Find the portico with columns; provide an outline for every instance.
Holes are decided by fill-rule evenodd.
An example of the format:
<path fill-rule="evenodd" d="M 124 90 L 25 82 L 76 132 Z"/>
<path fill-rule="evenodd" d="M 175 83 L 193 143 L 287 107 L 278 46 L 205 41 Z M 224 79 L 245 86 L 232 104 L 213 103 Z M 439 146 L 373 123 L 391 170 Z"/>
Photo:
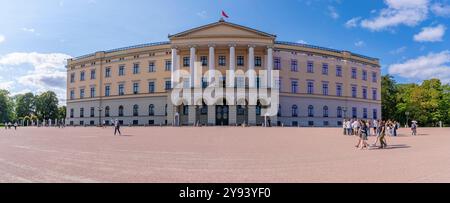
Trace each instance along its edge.
<path fill-rule="evenodd" d="M 188 84 L 192 92 L 202 89 L 215 82 L 225 89 L 235 91 L 236 86 L 243 85 L 244 82 L 247 96 L 253 96 L 251 92 L 256 92 L 258 80 L 256 76 L 251 74 L 246 81 L 237 81 L 233 74 L 227 75 L 227 69 L 231 72 L 242 70 L 243 74 L 250 70 L 256 71 L 256 75 L 261 70 L 268 70 L 268 73 L 259 77 L 268 77 L 267 82 L 272 75 L 271 72 L 273 69 L 273 48 L 276 36 L 249 28 L 220 20 L 219 22 L 214 23 L 169 36 L 172 47 L 171 52 L 171 70 L 172 88 L 176 88 L 175 79 L 177 70 L 185 70 L 189 72 L 190 80 Z M 170 94 L 168 102 L 170 112 L 168 112 L 168 122 L 172 125 L 174 114 L 178 112 L 182 120 L 187 122 L 180 124 L 189 125 L 240 125 L 244 123 L 248 125 L 262 125 L 263 119 L 257 119 L 257 117 L 263 117 L 259 113 L 261 112 L 260 107 L 253 105 L 247 105 L 249 101 L 245 101 L 245 105 L 239 105 L 234 101 L 228 101 L 227 98 L 219 99 L 215 105 L 206 105 L 200 101 L 185 102 L 180 105 L 173 105 L 170 101 Z M 196 73 L 195 62 L 198 62 L 202 68 L 202 73 Z M 215 78 L 213 73 L 216 70 L 220 71 L 223 77 L 221 78 Z M 276 122 L 276 117 L 271 117 L 272 123 Z M 269 82 L 266 87 L 271 87 L 273 83 Z M 193 80 L 200 75 L 203 77 L 195 80 Z M 182 86 L 186 88 L 186 81 Z M 204 75 L 209 70 L 210 74 Z M 222 104 L 223 100 L 227 104 Z M 262 81 L 260 78 L 260 86 Z"/>

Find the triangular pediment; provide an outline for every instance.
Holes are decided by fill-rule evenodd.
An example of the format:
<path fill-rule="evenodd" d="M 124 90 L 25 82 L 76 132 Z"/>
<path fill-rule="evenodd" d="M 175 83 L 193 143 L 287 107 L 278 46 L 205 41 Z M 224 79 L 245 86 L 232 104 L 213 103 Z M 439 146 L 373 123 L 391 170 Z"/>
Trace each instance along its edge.
<path fill-rule="evenodd" d="M 203 26 L 192 29 L 174 35 L 168 36 L 171 40 L 175 39 L 184 38 L 194 38 L 213 37 L 211 38 L 218 37 L 233 37 L 256 38 L 260 38 L 275 39 L 277 36 L 270 34 L 250 28 L 243 26 L 227 22 L 221 20 L 221 21 Z"/>

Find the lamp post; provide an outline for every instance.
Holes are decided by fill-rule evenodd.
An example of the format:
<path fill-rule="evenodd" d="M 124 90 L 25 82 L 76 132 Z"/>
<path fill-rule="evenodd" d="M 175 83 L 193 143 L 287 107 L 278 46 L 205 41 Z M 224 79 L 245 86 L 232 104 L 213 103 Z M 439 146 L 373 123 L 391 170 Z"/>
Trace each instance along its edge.
<path fill-rule="evenodd" d="M 99 126 L 102 127 L 103 127 L 103 125 L 101 121 L 102 114 L 103 108 L 99 106 L 98 108 L 97 106 L 99 113 Z"/>
<path fill-rule="evenodd" d="M 405 112 L 406 118 L 406 128 L 410 127 L 409 126 L 409 118 L 410 112 L 408 111 Z"/>

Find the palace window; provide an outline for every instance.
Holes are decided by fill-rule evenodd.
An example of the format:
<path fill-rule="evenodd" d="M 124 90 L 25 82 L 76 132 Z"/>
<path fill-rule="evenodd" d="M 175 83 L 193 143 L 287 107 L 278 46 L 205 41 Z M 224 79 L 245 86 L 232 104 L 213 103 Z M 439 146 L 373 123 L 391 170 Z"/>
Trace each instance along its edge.
<path fill-rule="evenodd" d="M 352 96 L 353 98 L 357 98 L 357 86 L 352 86 L 351 88 Z"/>
<path fill-rule="evenodd" d="M 244 56 L 237 56 L 237 66 L 244 66 Z"/>
<path fill-rule="evenodd" d="M 338 106 L 340 107 L 337 107 L 337 118 L 342 118 L 343 117 L 342 114 L 343 116 L 342 111 L 343 113 L 342 107 Z"/>
<path fill-rule="evenodd" d="M 155 115 L 154 108 L 155 108 L 153 104 L 150 104 L 148 108 L 150 109 L 148 109 L 149 115 L 150 116 L 154 116 Z"/>
<path fill-rule="evenodd" d="M 298 117 L 298 106 L 297 105 L 293 105 L 292 108 L 292 117 Z"/>
<path fill-rule="evenodd" d="M 74 108 L 70 109 L 70 118 L 74 118 L 74 109 L 72 109 Z"/>
<path fill-rule="evenodd" d="M 351 74 L 351 78 L 353 79 L 357 79 L 357 69 L 356 68 L 352 68 Z"/>
<path fill-rule="evenodd" d="M 378 99 L 377 96 L 377 89 L 372 89 L 372 100 L 377 100 Z"/>
<path fill-rule="evenodd" d="M 148 92 L 150 93 L 154 93 L 155 91 L 155 82 L 152 81 L 148 83 Z"/>
<path fill-rule="evenodd" d="M 119 106 L 118 111 L 118 115 L 119 117 L 123 117 L 124 115 L 124 108 L 121 104 L 121 106 Z"/>
<path fill-rule="evenodd" d="M 352 107 L 352 118 L 357 118 L 357 108 L 356 107 Z"/>
<path fill-rule="evenodd" d="M 108 85 L 106 86 L 105 87 L 105 95 L 106 97 L 110 96 L 110 86 Z"/>
<path fill-rule="evenodd" d="M 363 99 L 367 99 L 368 97 L 367 92 L 367 88 L 364 87 L 362 90 L 363 95 Z"/>
<path fill-rule="evenodd" d="M 119 65 L 119 76 L 124 76 L 125 74 L 125 66 L 121 65 L 120 67 Z"/>
<path fill-rule="evenodd" d="M 105 78 L 107 78 L 111 77 L 111 69 L 112 68 L 108 67 L 105 69 Z"/>
<path fill-rule="evenodd" d="M 367 72 L 368 71 L 364 70 L 362 72 L 362 80 L 367 81 Z"/>
<path fill-rule="evenodd" d="M 329 87 L 327 86 L 329 86 L 328 83 L 323 83 L 322 86 L 322 94 L 324 95 L 328 95 L 329 90 L 328 92 Z"/>
<path fill-rule="evenodd" d="M 105 108 L 105 117 L 110 117 L 110 108 L 111 107 L 107 106 Z"/>
<path fill-rule="evenodd" d="M 368 118 L 368 112 L 367 108 L 363 108 L 363 118 L 366 119 Z"/>
<path fill-rule="evenodd" d="M 336 77 L 342 77 L 342 67 L 341 66 L 337 66 L 336 69 Z"/>
<path fill-rule="evenodd" d="M 167 91 L 171 89 L 171 82 L 172 81 L 168 80 L 166 81 L 165 82 L 165 90 Z"/>
<path fill-rule="evenodd" d="M 310 105 L 308 107 L 308 117 L 314 117 L 314 106 Z"/>
<path fill-rule="evenodd" d="M 139 94 L 139 83 L 133 83 L 133 94 Z"/>
<path fill-rule="evenodd" d="M 298 61 L 293 59 L 292 61 L 291 59 L 291 71 L 294 72 L 298 72 Z"/>
<path fill-rule="evenodd" d="M 149 68 L 148 66 L 149 70 L 147 71 L 152 72 L 156 72 L 155 63 L 156 62 L 149 62 Z"/>
<path fill-rule="evenodd" d="M 312 61 L 308 61 L 307 64 L 307 72 L 310 73 L 314 73 L 314 63 Z"/>
<path fill-rule="evenodd" d="M 378 119 L 378 110 L 377 109 L 373 109 L 373 119 Z"/>
<path fill-rule="evenodd" d="M 256 56 L 255 59 L 255 67 L 261 67 L 262 65 L 262 58 L 260 56 Z"/>
<path fill-rule="evenodd" d="M 325 63 L 323 64 L 322 65 L 322 74 L 324 75 L 328 75 L 328 69 L 329 71 L 328 65 L 329 64 Z"/>
<path fill-rule="evenodd" d="M 95 117 L 95 109 L 96 108 L 92 107 L 90 109 L 90 117 Z"/>
<path fill-rule="evenodd" d="M 136 103 L 133 107 L 133 116 L 139 116 L 139 107 Z"/>
<path fill-rule="evenodd" d="M 96 94 L 95 87 L 91 87 L 90 90 L 90 97 L 93 98 L 97 95 Z"/>
<path fill-rule="evenodd" d="M 337 84 L 336 87 L 336 96 L 341 97 L 343 95 L 342 92 L 342 85 L 341 84 Z"/>
<path fill-rule="evenodd" d="M 71 73 L 70 78 L 70 83 L 74 83 L 75 81 L 75 74 L 73 73 Z"/>
<path fill-rule="evenodd" d="M 85 89 L 80 89 L 80 99 L 83 99 L 85 96 Z"/>
<path fill-rule="evenodd" d="M 189 113 L 189 106 L 185 105 L 184 107 L 183 105 L 183 115 L 188 115 Z"/>
<path fill-rule="evenodd" d="M 85 81 L 85 73 L 83 70 L 80 74 L 80 81 Z"/>
<path fill-rule="evenodd" d="M 294 94 L 298 93 L 298 81 L 294 80 L 292 81 L 291 82 L 291 93 L 295 93 Z"/>
<path fill-rule="evenodd" d="M 279 57 L 275 57 L 274 60 L 274 69 L 277 70 L 281 70 L 281 58 Z"/>
<path fill-rule="evenodd" d="M 83 118 L 84 116 L 84 108 L 80 108 L 80 118 Z"/>
<path fill-rule="evenodd" d="M 329 117 L 329 110 L 328 106 L 324 106 L 323 109 L 323 117 Z"/>
<path fill-rule="evenodd" d="M 124 91 L 124 84 L 119 84 L 118 88 L 118 92 L 120 96 L 124 95 L 125 94 Z"/>
<path fill-rule="evenodd" d="M 208 66 L 208 57 L 206 56 L 201 56 L 200 59 L 202 66 Z"/>
<path fill-rule="evenodd" d="M 314 94 L 314 82 L 310 81 L 308 81 L 307 84 L 307 93 L 310 94 Z"/>
<path fill-rule="evenodd" d="M 226 57 L 224 56 L 219 56 L 219 62 L 218 60 L 219 66 L 226 66 Z"/>
<path fill-rule="evenodd" d="M 165 71 L 171 71 L 171 64 L 172 64 L 171 60 L 166 60 L 165 63 Z"/>
<path fill-rule="evenodd" d="M 140 70 L 140 67 L 138 63 L 134 63 L 136 64 L 133 64 L 133 74 L 139 74 L 140 72 L 139 68 Z"/>
<path fill-rule="evenodd" d="M 372 72 L 372 82 L 375 83 L 377 82 L 377 73 L 376 72 Z"/>
<path fill-rule="evenodd" d="M 75 94 L 74 90 L 70 90 L 70 99 L 73 100 L 75 99 Z"/>
<path fill-rule="evenodd" d="M 189 67 L 190 65 L 190 57 L 183 57 L 183 67 Z"/>
<path fill-rule="evenodd" d="M 92 70 L 91 70 L 90 74 L 91 78 L 89 79 L 93 80 L 96 79 L 96 70 L 94 69 Z"/>

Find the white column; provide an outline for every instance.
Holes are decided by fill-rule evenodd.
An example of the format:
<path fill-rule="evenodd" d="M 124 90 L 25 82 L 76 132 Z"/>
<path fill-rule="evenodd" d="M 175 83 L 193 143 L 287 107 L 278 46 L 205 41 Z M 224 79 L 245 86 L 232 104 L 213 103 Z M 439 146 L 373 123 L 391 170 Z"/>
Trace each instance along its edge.
<path fill-rule="evenodd" d="M 209 82 L 213 82 L 214 77 L 215 75 L 214 76 L 215 64 L 215 49 L 214 45 L 210 45 L 209 48 L 209 64 L 208 62 L 209 68 L 209 72 L 210 70 L 209 77 Z"/>
<path fill-rule="evenodd" d="M 176 84 L 175 83 L 176 75 L 175 77 L 175 72 L 177 69 L 177 65 L 176 67 L 177 61 L 177 50 L 176 48 L 172 48 L 171 53 L 172 54 L 171 57 L 171 87 L 174 88 Z"/>
<path fill-rule="evenodd" d="M 268 47 L 267 52 L 267 69 L 268 83 L 268 87 L 271 88 L 274 84 L 272 72 L 273 70 L 273 49 L 272 47 Z"/>
<path fill-rule="evenodd" d="M 194 80 L 195 78 L 195 68 L 196 54 L 196 50 L 195 46 L 192 46 L 190 49 L 190 73 L 191 77 L 190 79 L 191 87 L 196 87 L 194 86 L 195 84 Z"/>
<path fill-rule="evenodd" d="M 236 61 L 235 63 L 236 58 L 235 53 L 235 45 L 230 45 L 230 58 L 229 62 L 230 64 L 229 69 L 230 73 L 229 78 L 229 82 L 228 87 L 234 87 L 235 83 L 235 77 L 234 70 L 235 72 L 235 67 Z"/>
<path fill-rule="evenodd" d="M 254 67 L 255 63 L 254 62 L 255 57 L 254 54 L 254 46 L 252 45 L 249 46 L 248 63 L 248 69 L 249 71 L 253 70 L 254 72 Z M 251 88 L 255 88 L 255 79 L 254 75 L 250 75 L 249 80 L 249 87 Z"/>

